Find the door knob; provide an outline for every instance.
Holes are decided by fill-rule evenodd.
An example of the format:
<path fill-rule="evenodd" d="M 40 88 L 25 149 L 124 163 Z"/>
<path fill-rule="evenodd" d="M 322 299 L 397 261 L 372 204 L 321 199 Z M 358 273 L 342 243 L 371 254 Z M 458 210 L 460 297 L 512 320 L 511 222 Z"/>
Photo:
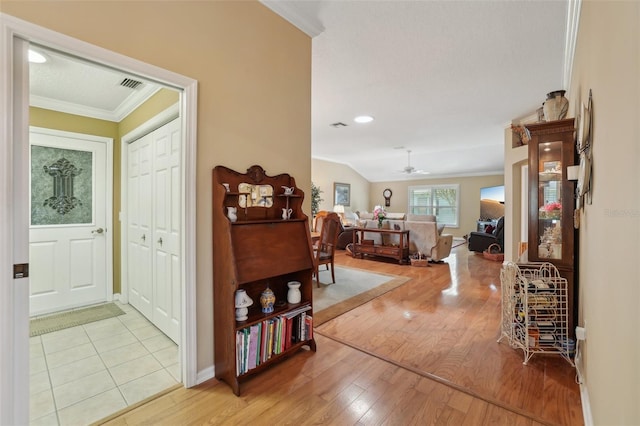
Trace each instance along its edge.
<path fill-rule="evenodd" d="M 162 238 L 159 238 L 158 242 L 160 245 L 161 247 L 163 243 L 163 242 Z"/>
<path fill-rule="evenodd" d="M 99 228 L 90 232 L 92 232 L 92 234 L 101 234 L 105 231 L 104 230 L 103 228 Z"/>
<path fill-rule="evenodd" d="M 146 241 L 146 236 L 144 233 L 141 237 L 141 238 L 143 242 Z"/>

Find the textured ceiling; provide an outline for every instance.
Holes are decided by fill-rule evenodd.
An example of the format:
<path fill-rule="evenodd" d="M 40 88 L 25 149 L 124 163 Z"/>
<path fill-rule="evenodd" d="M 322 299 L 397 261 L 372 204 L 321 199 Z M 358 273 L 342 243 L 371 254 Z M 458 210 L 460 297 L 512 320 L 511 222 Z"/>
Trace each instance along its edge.
<path fill-rule="evenodd" d="M 127 73 L 91 63 L 71 56 L 38 46 L 31 46 L 31 49 L 44 55 L 48 61 L 44 63 L 30 63 L 30 105 L 85 116 L 118 122 L 161 87 L 158 85 Z M 134 79 L 143 83 L 135 88 L 124 87 L 120 84 L 125 78 Z"/>
<path fill-rule="evenodd" d="M 546 93 L 563 88 L 566 27 L 568 8 L 566 1 L 526 1 L 512 0 L 490 1 L 305 1 L 262 0 L 266 5 L 312 36 L 312 157 L 348 164 L 370 182 L 425 178 L 419 174 L 408 175 L 401 172 L 407 164 L 407 150 L 411 150 L 411 165 L 436 177 L 503 173 L 503 130 L 512 119 L 533 113 L 544 101 Z M 146 80 L 140 88 L 133 90 L 118 86 L 123 78 L 134 76 L 45 50 L 50 62 L 31 65 L 31 105 L 118 121 L 159 87 Z M 375 122 L 357 125 L 352 118 L 362 114 L 374 115 Z M 332 127 L 335 122 L 346 123 L 347 127 Z"/>
<path fill-rule="evenodd" d="M 562 88 L 567 14 L 567 3 L 563 1 L 265 1 L 265 4 L 314 37 L 312 43 L 312 155 L 316 158 L 346 163 L 370 181 L 424 179 L 424 175 L 407 175 L 400 172 L 407 163 L 407 149 L 411 150 L 411 166 L 430 172 L 430 177 L 503 173 L 504 129 L 512 119 L 533 113 L 544 101 L 548 92 Z M 368 124 L 355 124 L 352 119 L 359 114 L 371 114 L 376 120 Z M 346 123 L 347 127 L 331 127 L 336 122 Z"/>

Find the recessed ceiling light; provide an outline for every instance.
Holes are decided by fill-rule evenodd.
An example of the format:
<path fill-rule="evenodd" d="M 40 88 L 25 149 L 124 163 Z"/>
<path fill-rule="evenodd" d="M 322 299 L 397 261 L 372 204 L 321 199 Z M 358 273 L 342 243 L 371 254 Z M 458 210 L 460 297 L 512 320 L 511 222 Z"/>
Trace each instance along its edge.
<path fill-rule="evenodd" d="M 368 123 L 374 120 L 373 116 L 363 115 L 362 116 L 358 116 L 354 118 L 354 121 L 357 123 Z"/>
<path fill-rule="evenodd" d="M 29 62 L 34 63 L 43 63 L 47 61 L 46 57 L 40 53 L 37 52 L 29 48 L 28 53 L 28 58 Z"/>

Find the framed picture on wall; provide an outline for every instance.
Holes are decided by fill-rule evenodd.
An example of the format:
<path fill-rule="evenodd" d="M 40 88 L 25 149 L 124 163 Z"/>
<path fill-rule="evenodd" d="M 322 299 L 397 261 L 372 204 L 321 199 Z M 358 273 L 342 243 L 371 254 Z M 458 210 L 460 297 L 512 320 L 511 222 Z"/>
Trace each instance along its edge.
<path fill-rule="evenodd" d="M 350 184 L 346 183 L 340 183 L 334 182 L 334 205 L 350 206 Z"/>

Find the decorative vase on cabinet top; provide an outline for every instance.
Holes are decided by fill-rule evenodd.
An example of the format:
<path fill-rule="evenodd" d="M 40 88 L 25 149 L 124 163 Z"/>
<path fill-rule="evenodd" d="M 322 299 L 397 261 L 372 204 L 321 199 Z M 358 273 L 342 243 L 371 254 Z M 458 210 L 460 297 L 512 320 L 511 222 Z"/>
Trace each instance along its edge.
<path fill-rule="evenodd" d="M 560 120 L 565 118 L 567 114 L 569 102 L 564 96 L 566 90 L 557 90 L 547 94 L 547 100 L 544 102 L 543 107 L 544 117 L 547 122 L 551 121 Z"/>

